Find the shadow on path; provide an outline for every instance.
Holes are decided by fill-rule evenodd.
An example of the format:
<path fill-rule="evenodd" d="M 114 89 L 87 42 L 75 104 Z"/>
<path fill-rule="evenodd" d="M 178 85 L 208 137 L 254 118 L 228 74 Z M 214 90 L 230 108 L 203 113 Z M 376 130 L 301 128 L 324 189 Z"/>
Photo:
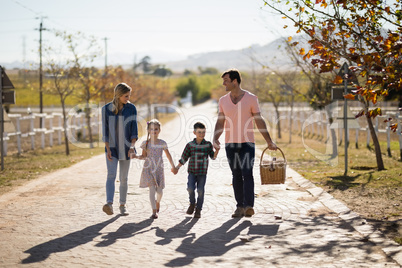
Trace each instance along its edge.
<path fill-rule="evenodd" d="M 140 230 L 145 229 L 145 228 L 150 226 L 153 221 L 153 219 L 147 219 L 143 221 L 138 223 L 127 223 L 122 225 L 119 229 L 114 232 L 109 233 L 102 237 L 102 238 L 106 240 L 100 242 L 95 246 L 100 247 L 105 247 L 111 245 L 117 241 L 119 239 L 126 239 L 132 237 L 136 235 L 150 231 L 153 228 L 139 232 Z"/>
<path fill-rule="evenodd" d="M 156 227 L 156 236 L 160 237 L 164 238 L 163 239 L 156 241 L 155 244 L 160 245 L 164 245 L 169 244 L 172 240 L 174 238 L 183 238 L 187 236 L 191 236 L 194 240 L 196 234 L 192 233 L 188 233 L 194 225 L 198 220 L 199 219 L 188 217 L 187 216 L 184 220 L 173 227 L 168 229 L 165 232 L 162 228 Z"/>
<path fill-rule="evenodd" d="M 92 241 L 96 237 L 101 234 L 100 231 L 120 217 L 120 215 L 118 215 L 104 222 L 89 226 L 79 231 L 74 232 L 62 237 L 40 244 L 29 249 L 24 252 L 31 255 L 20 262 L 24 264 L 39 262 L 46 260 L 52 253 L 61 252 L 66 251 Z"/>
<path fill-rule="evenodd" d="M 185 266 L 191 264 L 196 257 L 221 256 L 233 248 L 246 244 L 238 237 L 242 231 L 249 227 L 249 234 L 253 235 L 247 240 L 250 241 L 264 235 L 272 236 L 277 234 L 280 225 L 266 225 L 262 226 L 258 225 L 254 227 L 251 222 L 247 220 L 240 223 L 237 227 L 233 226 L 241 219 L 231 219 L 218 228 L 207 233 L 195 240 L 195 235 L 185 238 L 177 249 L 177 251 L 186 255 L 185 257 L 177 258 L 168 262 L 165 266 L 172 267 L 176 267 Z"/>

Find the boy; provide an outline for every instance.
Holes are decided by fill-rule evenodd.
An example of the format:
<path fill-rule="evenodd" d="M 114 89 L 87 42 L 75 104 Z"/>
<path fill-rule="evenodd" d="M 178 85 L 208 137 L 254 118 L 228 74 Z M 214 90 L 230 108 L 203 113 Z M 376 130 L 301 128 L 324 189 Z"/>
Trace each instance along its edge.
<path fill-rule="evenodd" d="M 185 164 L 190 157 L 188 168 L 188 179 L 187 188 L 189 195 L 190 204 L 186 213 L 190 215 L 195 211 L 194 218 L 201 218 L 201 212 L 204 200 L 204 189 L 206 181 L 206 177 L 208 166 L 208 156 L 214 160 L 215 160 L 219 151 L 217 148 L 214 153 L 212 143 L 204 139 L 206 131 L 205 125 L 199 122 L 194 124 L 194 133 L 196 137 L 195 139 L 187 144 L 183 152 L 178 164 L 173 171 L 176 175 L 181 166 Z M 198 194 L 197 203 L 195 197 L 195 192 L 196 188 Z"/>

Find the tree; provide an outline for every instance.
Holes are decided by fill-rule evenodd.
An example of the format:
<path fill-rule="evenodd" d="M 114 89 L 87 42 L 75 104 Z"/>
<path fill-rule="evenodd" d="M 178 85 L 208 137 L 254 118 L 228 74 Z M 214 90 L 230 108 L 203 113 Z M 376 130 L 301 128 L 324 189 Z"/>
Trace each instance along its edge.
<path fill-rule="evenodd" d="M 99 97 L 102 87 L 98 87 L 97 83 L 102 80 L 102 73 L 97 69 L 93 67 L 87 66 L 93 63 L 94 59 L 101 54 L 101 50 L 96 39 L 93 37 L 88 37 L 79 32 L 75 34 L 70 34 L 66 32 L 57 32 L 56 35 L 62 38 L 62 39 L 66 44 L 68 49 L 71 54 L 71 62 L 73 63 L 73 67 L 71 68 L 70 73 L 81 85 L 82 90 L 78 92 L 78 97 L 85 102 L 85 109 L 84 109 L 88 131 L 90 149 L 94 147 L 93 140 L 91 122 L 92 111 L 90 103 L 94 97 Z"/>
<path fill-rule="evenodd" d="M 45 89 L 47 93 L 58 95 L 60 98 L 60 102 L 62 107 L 63 121 L 64 134 L 65 150 L 66 155 L 69 155 L 70 153 L 68 138 L 67 114 L 66 110 L 65 103 L 67 97 L 71 96 L 75 89 L 74 84 L 71 78 L 69 70 L 68 63 L 57 62 L 56 57 L 52 57 L 47 61 L 46 66 L 46 73 L 51 77 L 52 83 L 45 85 Z"/>
<path fill-rule="evenodd" d="M 199 66 L 198 69 L 200 73 L 200 75 L 209 74 L 213 75 L 217 75 L 219 72 L 219 70 L 215 68 L 211 67 L 201 68 L 203 67 Z"/>
<path fill-rule="evenodd" d="M 197 97 L 199 90 L 200 92 L 200 87 L 197 81 L 196 77 L 189 77 L 187 80 L 180 83 L 176 86 L 177 91 L 180 97 L 182 98 L 186 97 L 187 93 L 190 91 L 192 94 L 192 103 L 195 104 L 197 103 Z"/>
<path fill-rule="evenodd" d="M 159 65 L 154 68 L 153 75 L 161 77 L 167 77 L 172 75 L 173 74 L 172 70 L 171 70 L 167 68 L 163 65 Z"/>
<path fill-rule="evenodd" d="M 148 73 L 152 72 L 152 64 L 150 63 L 151 59 L 149 56 L 144 56 L 139 63 L 137 63 L 135 62 L 133 66 L 134 73 L 136 73 L 136 72 L 139 67 L 142 67 L 142 70 L 144 74 L 148 74 Z"/>
<path fill-rule="evenodd" d="M 290 0 L 285 4 L 280 1 L 269 1 L 263 0 L 265 4 L 286 18 L 292 21 L 298 32 L 305 32 L 309 37 L 309 49 L 300 48 L 299 53 L 323 73 L 332 71 L 342 65 L 346 60 L 353 72 L 363 80 L 362 85 L 356 85 L 356 90 L 351 94 L 345 96 L 345 98 L 353 98 L 357 94 L 364 108 L 357 116 L 366 116 L 375 149 L 378 170 L 384 169 L 379 143 L 371 118 L 381 114 L 381 109 L 377 107 L 371 108 L 370 103 L 375 105 L 380 97 L 386 96 L 390 90 L 400 91 L 402 87 L 402 56 L 400 52 L 402 48 L 401 31 L 402 8 L 398 0 L 391 5 L 384 2 L 369 0 L 317 0 L 313 3 L 309 0 Z M 392 28 L 385 33 L 383 28 L 384 24 Z M 337 77 L 333 83 L 341 83 L 343 78 Z M 392 129 L 396 130 L 396 124 L 392 124 Z"/>

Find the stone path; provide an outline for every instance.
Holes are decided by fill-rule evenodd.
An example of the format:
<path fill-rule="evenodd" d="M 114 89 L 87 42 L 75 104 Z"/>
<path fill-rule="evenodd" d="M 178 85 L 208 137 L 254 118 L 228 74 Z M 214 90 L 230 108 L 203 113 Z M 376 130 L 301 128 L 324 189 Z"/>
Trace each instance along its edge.
<path fill-rule="evenodd" d="M 230 171 L 227 164 L 224 149 L 216 161 L 211 161 L 207 180 L 205 201 L 201 219 L 195 219 L 185 214 L 188 204 L 186 165 L 176 176 L 171 173 L 166 160 L 166 183 L 159 218 L 155 220 L 150 219 L 151 211 L 147 189 L 138 188 L 142 162 L 133 159 L 129 174 L 128 216 L 113 215 L 108 217 L 102 210 L 105 199 L 106 161 L 104 155 L 96 156 L 70 167 L 39 178 L 0 197 L 0 267 L 213 267 L 401 267 L 402 259 L 401 247 L 383 236 L 343 204 L 312 184 L 288 167 L 287 173 L 288 177 L 285 185 L 260 185 L 258 164 L 255 168 L 256 195 L 255 208 L 256 214 L 250 218 L 232 219 L 231 214 L 235 208 Z M 176 163 L 187 141 L 193 140 L 192 125 L 199 120 L 205 121 L 208 131 L 206 137 L 210 139 L 216 118 L 216 104 L 209 102 L 200 106 L 181 110 L 181 116 L 163 126 L 160 138 L 166 140 Z M 117 202 L 114 211 L 118 211 Z"/>

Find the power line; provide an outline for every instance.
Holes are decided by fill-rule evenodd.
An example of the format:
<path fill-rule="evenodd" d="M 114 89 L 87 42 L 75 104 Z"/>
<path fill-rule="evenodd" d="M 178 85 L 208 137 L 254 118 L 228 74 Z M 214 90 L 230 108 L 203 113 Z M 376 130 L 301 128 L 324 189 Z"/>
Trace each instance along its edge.
<path fill-rule="evenodd" d="M 42 15 L 41 14 L 24 5 L 19 2 L 20 1 L 14 0 L 15 3 L 19 5 L 25 9 L 26 9 L 38 16 Z"/>

